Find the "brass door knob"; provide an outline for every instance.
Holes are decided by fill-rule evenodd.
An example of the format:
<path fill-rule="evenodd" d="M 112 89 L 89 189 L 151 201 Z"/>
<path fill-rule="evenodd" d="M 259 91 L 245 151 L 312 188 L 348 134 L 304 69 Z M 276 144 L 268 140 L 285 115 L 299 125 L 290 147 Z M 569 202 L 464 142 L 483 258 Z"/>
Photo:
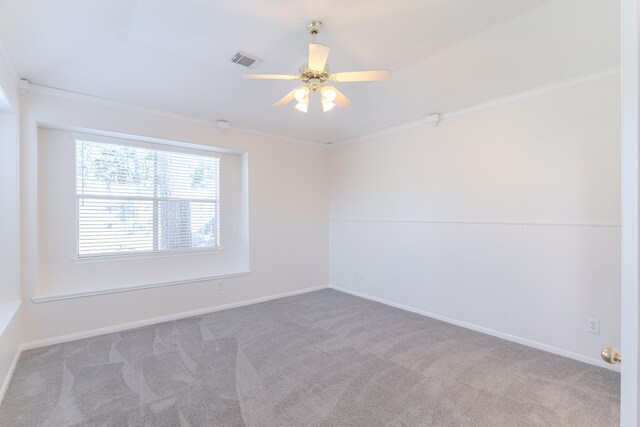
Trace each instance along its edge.
<path fill-rule="evenodd" d="M 602 359 L 606 362 L 611 364 L 615 364 L 623 362 L 622 361 L 622 357 L 620 351 L 614 348 L 610 347 L 607 347 L 602 350 L 601 355 Z"/>

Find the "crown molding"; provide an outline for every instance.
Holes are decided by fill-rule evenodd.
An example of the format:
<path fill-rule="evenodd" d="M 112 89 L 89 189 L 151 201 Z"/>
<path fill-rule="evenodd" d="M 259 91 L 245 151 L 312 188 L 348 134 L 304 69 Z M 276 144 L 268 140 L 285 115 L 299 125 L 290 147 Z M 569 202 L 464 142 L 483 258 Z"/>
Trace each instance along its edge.
<path fill-rule="evenodd" d="M 606 78 L 621 75 L 621 66 L 611 67 L 592 73 L 582 75 L 550 84 L 545 85 L 532 89 L 519 92 L 503 97 L 498 98 L 473 106 L 440 114 L 440 121 L 469 114 L 516 102 L 588 83 Z M 428 117 L 414 121 L 408 122 L 356 137 L 336 142 L 328 146 L 331 148 L 366 140 L 372 138 L 389 134 L 408 129 L 430 124 L 432 123 Z"/>
<path fill-rule="evenodd" d="M 615 76 L 621 75 L 621 66 L 615 66 L 596 72 L 582 75 L 569 79 L 562 80 L 558 82 L 519 92 L 515 94 L 499 98 L 474 106 L 446 113 L 441 116 L 444 118 L 451 118 L 484 110 L 530 98 L 535 97 L 585 84 L 595 81 Z"/>
<path fill-rule="evenodd" d="M 602 70 L 553 83 L 492 100 L 469 107 L 440 114 L 440 119 L 444 120 L 493 108 L 588 83 L 621 74 L 621 66 L 616 66 Z M 29 82 L 27 91 L 30 92 L 109 107 L 187 122 L 216 127 L 216 121 L 203 119 L 133 105 L 82 93 L 74 92 Z M 376 137 L 394 133 L 400 131 L 430 124 L 430 120 L 426 117 L 421 119 L 408 122 L 352 138 L 328 144 L 322 142 L 292 137 L 276 133 L 268 132 L 246 127 L 232 125 L 232 129 L 240 132 L 297 143 L 305 144 L 319 147 L 331 148 L 361 141 Z M 7 58 L 0 38 L 0 54 Z"/>
<path fill-rule="evenodd" d="M 27 92 L 56 97 L 76 101 L 90 103 L 102 106 L 130 111 L 175 120 L 209 126 L 217 128 L 216 120 L 209 120 L 143 107 L 91 95 L 38 84 L 29 82 L 22 85 Z M 326 147 L 326 145 L 318 141 L 315 141 L 283 135 L 235 125 L 232 124 L 231 129 L 240 132 L 297 143 L 316 146 L 314 147 Z"/>

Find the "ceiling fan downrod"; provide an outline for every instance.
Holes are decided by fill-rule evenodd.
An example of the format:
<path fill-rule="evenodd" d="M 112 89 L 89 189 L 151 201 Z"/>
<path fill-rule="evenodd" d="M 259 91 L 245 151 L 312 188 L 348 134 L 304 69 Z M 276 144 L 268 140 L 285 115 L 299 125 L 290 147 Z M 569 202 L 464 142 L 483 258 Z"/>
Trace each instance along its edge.
<path fill-rule="evenodd" d="M 315 43 L 316 41 L 316 36 L 322 28 L 322 21 L 313 20 L 307 23 L 307 29 L 312 37 L 313 42 Z"/>

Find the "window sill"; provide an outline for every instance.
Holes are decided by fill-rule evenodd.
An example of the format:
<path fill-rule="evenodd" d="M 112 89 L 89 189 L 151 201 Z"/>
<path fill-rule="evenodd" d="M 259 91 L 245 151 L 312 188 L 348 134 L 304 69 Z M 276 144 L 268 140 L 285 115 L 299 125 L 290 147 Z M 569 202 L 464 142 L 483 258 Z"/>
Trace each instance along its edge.
<path fill-rule="evenodd" d="M 87 297 L 134 291 L 162 287 L 179 285 L 204 282 L 251 275 L 251 270 L 232 273 L 180 280 L 176 281 L 144 284 L 91 290 L 82 292 L 73 292 L 53 294 L 36 295 L 30 299 L 34 303 L 48 302 Z"/>
<path fill-rule="evenodd" d="M 220 248 L 206 249 L 201 249 L 177 251 L 165 252 L 150 252 L 126 254 L 102 255 L 79 257 L 72 258 L 72 262 L 76 264 L 94 263 L 120 261 L 163 258 L 172 257 L 178 257 L 196 255 L 204 255 L 215 254 L 223 252 L 223 248 L 219 247 Z"/>

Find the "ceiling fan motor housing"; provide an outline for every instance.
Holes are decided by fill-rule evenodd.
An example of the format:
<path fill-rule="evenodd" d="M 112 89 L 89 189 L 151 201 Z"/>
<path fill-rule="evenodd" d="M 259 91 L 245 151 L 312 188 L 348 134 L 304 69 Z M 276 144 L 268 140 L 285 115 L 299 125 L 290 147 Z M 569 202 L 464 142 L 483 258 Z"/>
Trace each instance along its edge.
<path fill-rule="evenodd" d="M 300 80 L 308 84 L 311 90 L 315 92 L 320 89 L 320 87 L 325 81 L 330 80 L 330 74 L 328 66 L 325 66 L 325 70 L 320 72 L 318 71 L 309 69 L 306 63 L 300 67 Z"/>

